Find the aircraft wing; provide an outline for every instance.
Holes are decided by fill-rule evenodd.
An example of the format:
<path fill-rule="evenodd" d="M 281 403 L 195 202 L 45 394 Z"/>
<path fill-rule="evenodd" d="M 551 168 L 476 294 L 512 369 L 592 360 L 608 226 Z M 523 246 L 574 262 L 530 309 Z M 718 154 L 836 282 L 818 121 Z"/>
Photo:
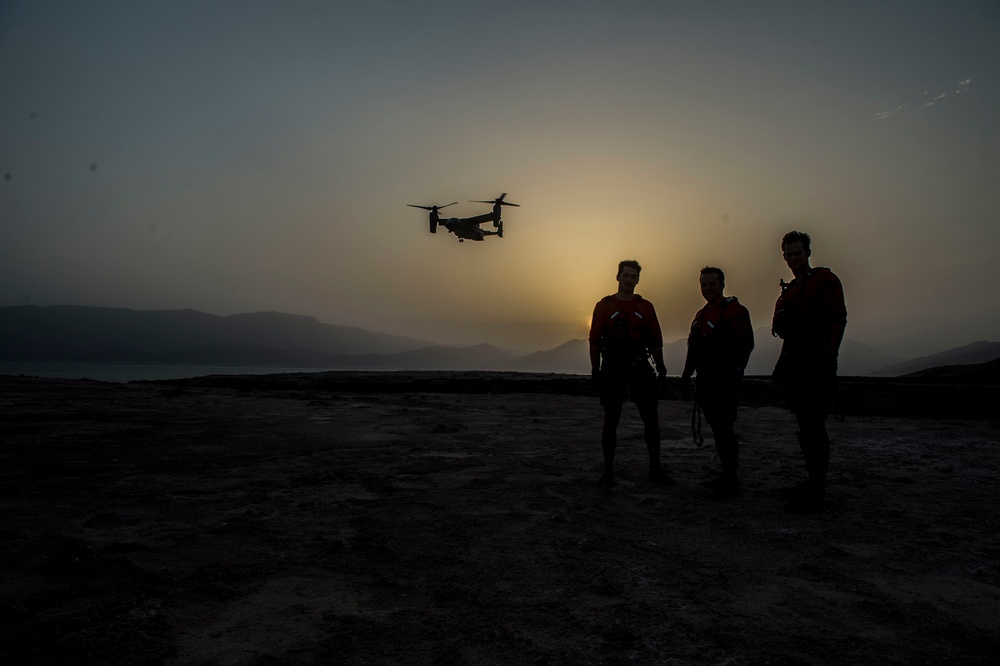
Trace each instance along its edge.
<path fill-rule="evenodd" d="M 494 218 L 492 212 L 483 214 L 467 218 L 462 218 L 462 222 L 470 224 L 480 224 L 488 222 L 492 222 Z"/>

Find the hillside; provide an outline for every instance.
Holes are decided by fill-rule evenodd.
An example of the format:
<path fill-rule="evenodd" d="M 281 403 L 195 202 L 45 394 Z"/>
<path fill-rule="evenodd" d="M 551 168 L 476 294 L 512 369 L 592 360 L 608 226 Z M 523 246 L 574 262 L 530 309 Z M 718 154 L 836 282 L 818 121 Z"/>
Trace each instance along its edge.
<path fill-rule="evenodd" d="M 970 365 L 985 363 L 1000 358 L 1000 342 L 982 341 L 977 341 L 964 346 L 950 349 L 934 354 L 920 357 L 885 367 L 871 374 L 878 376 L 897 376 L 908 375 L 925 370 L 950 366 Z"/>
<path fill-rule="evenodd" d="M 319 360 L 325 355 L 387 354 L 414 350 L 431 345 L 428 341 L 374 332 L 354 327 L 324 324 L 312 317 L 273 312 L 265 312 L 220 316 L 189 310 L 144 310 L 75 306 L 0 306 L 0 360 L 86 360 L 100 362 L 119 362 L 123 359 L 142 359 L 150 363 L 174 356 L 173 362 L 188 362 L 191 356 L 208 358 L 212 349 L 225 352 L 221 356 L 248 354 L 258 359 L 269 357 L 263 350 L 293 350 L 298 354 L 309 352 Z M 239 348 L 257 349 L 255 353 L 234 351 Z M 279 353 L 271 355 L 279 359 L 285 355 Z"/>
<path fill-rule="evenodd" d="M 903 378 L 926 382 L 947 382 L 977 384 L 1000 384 L 1000 357 L 991 361 L 984 363 L 961 365 L 953 365 L 931 368 L 904 375 Z"/>

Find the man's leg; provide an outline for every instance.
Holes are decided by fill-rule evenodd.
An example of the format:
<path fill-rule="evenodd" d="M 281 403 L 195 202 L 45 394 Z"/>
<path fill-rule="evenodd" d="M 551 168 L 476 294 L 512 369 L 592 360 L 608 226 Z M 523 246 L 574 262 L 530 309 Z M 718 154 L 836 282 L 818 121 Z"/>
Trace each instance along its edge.
<path fill-rule="evenodd" d="M 825 496 L 825 488 L 830 456 L 830 443 L 825 424 L 825 419 L 822 413 L 812 412 L 800 412 L 797 416 L 800 435 L 800 443 L 805 456 L 809 475 L 809 487 L 808 494 L 813 500 L 821 503 Z"/>
<path fill-rule="evenodd" d="M 671 484 L 675 482 L 662 470 L 660 462 L 660 442 L 661 436 L 658 415 L 658 399 L 645 399 L 636 402 L 637 407 L 644 426 L 644 438 L 649 458 L 649 480 L 660 483 Z"/>
<path fill-rule="evenodd" d="M 809 479 L 804 480 L 791 486 L 781 488 L 778 492 L 779 498 L 785 500 L 798 500 L 808 495 L 810 491 L 811 485 Z M 801 422 L 798 418 L 798 413 L 796 413 L 796 418 L 800 429 L 795 434 L 808 472 L 813 466 L 812 459 L 813 452 L 803 435 L 801 428 Z"/>
<path fill-rule="evenodd" d="M 826 415 L 820 404 L 818 409 L 810 409 L 801 404 L 795 414 L 799 428 L 798 437 L 805 460 L 809 476 L 807 482 L 792 490 L 793 500 L 785 505 L 785 510 L 791 513 L 813 513 L 823 508 L 825 497 L 825 489 L 830 453 L 830 443 L 825 424 Z"/>
<path fill-rule="evenodd" d="M 825 496 L 825 486 L 830 454 L 830 442 L 827 434 L 825 422 L 829 413 L 836 376 L 829 377 L 803 374 L 787 384 L 786 388 L 789 404 L 796 417 L 798 428 L 797 437 L 809 475 L 807 481 L 796 486 L 782 491 L 781 497 L 794 500 L 784 508 L 793 513 L 811 513 L 822 507 Z"/>
<path fill-rule="evenodd" d="M 739 455 L 739 442 L 734 430 L 734 423 L 736 419 L 738 402 L 738 385 L 720 381 L 715 382 L 706 380 L 699 383 L 697 390 L 698 402 L 712 430 L 716 449 L 722 469 L 722 475 L 715 485 L 716 489 L 715 497 L 739 497 L 738 461 Z"/>
<path fill-rule="evenodd" d="M 602 485 L 610 486 L 615 484 L 614 469 L 614 461 L 617 442 L 617 429 L 622 412 L 623 404 L 616 399 L 606 399 L 602 400 L 604 408 L 604 421 L 601 438 L 604 463 L 604 471 L 600 481 Z"/>
<path fill-rule="evenodd" d="M 738 497 L 740 493 L 740 484 L 738 474 L 739 448 L 739 442 L 733 427 L 733 421 L 719 418 L 715 423 L 709 422 L 712 428 L 717 452 L 719 456 L 722 470 L 722 477 L 714 495 L 720 498 Z"/>

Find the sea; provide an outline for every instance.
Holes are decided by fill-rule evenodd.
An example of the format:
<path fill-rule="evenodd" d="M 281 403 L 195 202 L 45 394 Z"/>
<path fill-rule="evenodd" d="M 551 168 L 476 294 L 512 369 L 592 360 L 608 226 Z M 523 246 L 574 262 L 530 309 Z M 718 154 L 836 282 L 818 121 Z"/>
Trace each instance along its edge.
<path fill-rule="evenodd" d="M 167 365 L 83 363 L 52 363 L 0 361 L 0 375 L 26 376 L 63 379 L 89 379 L 99 381 L 124 383 L 137 380 L 151 380 L 178 379 L 212 375 L 262 375 L 271 374 L 327 372 L 325 368 L 304 368 L 265 366 L 261 367 L 247 366 L 175 365 Z"/>

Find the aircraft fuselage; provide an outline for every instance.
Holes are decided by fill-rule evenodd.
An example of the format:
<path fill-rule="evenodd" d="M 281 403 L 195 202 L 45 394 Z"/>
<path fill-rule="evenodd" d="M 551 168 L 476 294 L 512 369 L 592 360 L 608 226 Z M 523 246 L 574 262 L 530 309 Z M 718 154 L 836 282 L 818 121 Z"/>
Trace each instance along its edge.
<path fill-rule="evenodd" d="M 493 221 L 493 214 L 486 214 L 469 218 L 451 218 L 440 220 L 439 224 L 446 228 L 460 239 L 466 239 L 476 241 L 483 241 L 486 236 L 495 235 L 499 234 L 495 232 L 483 230 L 479 225 L 484 223 Z"/>

